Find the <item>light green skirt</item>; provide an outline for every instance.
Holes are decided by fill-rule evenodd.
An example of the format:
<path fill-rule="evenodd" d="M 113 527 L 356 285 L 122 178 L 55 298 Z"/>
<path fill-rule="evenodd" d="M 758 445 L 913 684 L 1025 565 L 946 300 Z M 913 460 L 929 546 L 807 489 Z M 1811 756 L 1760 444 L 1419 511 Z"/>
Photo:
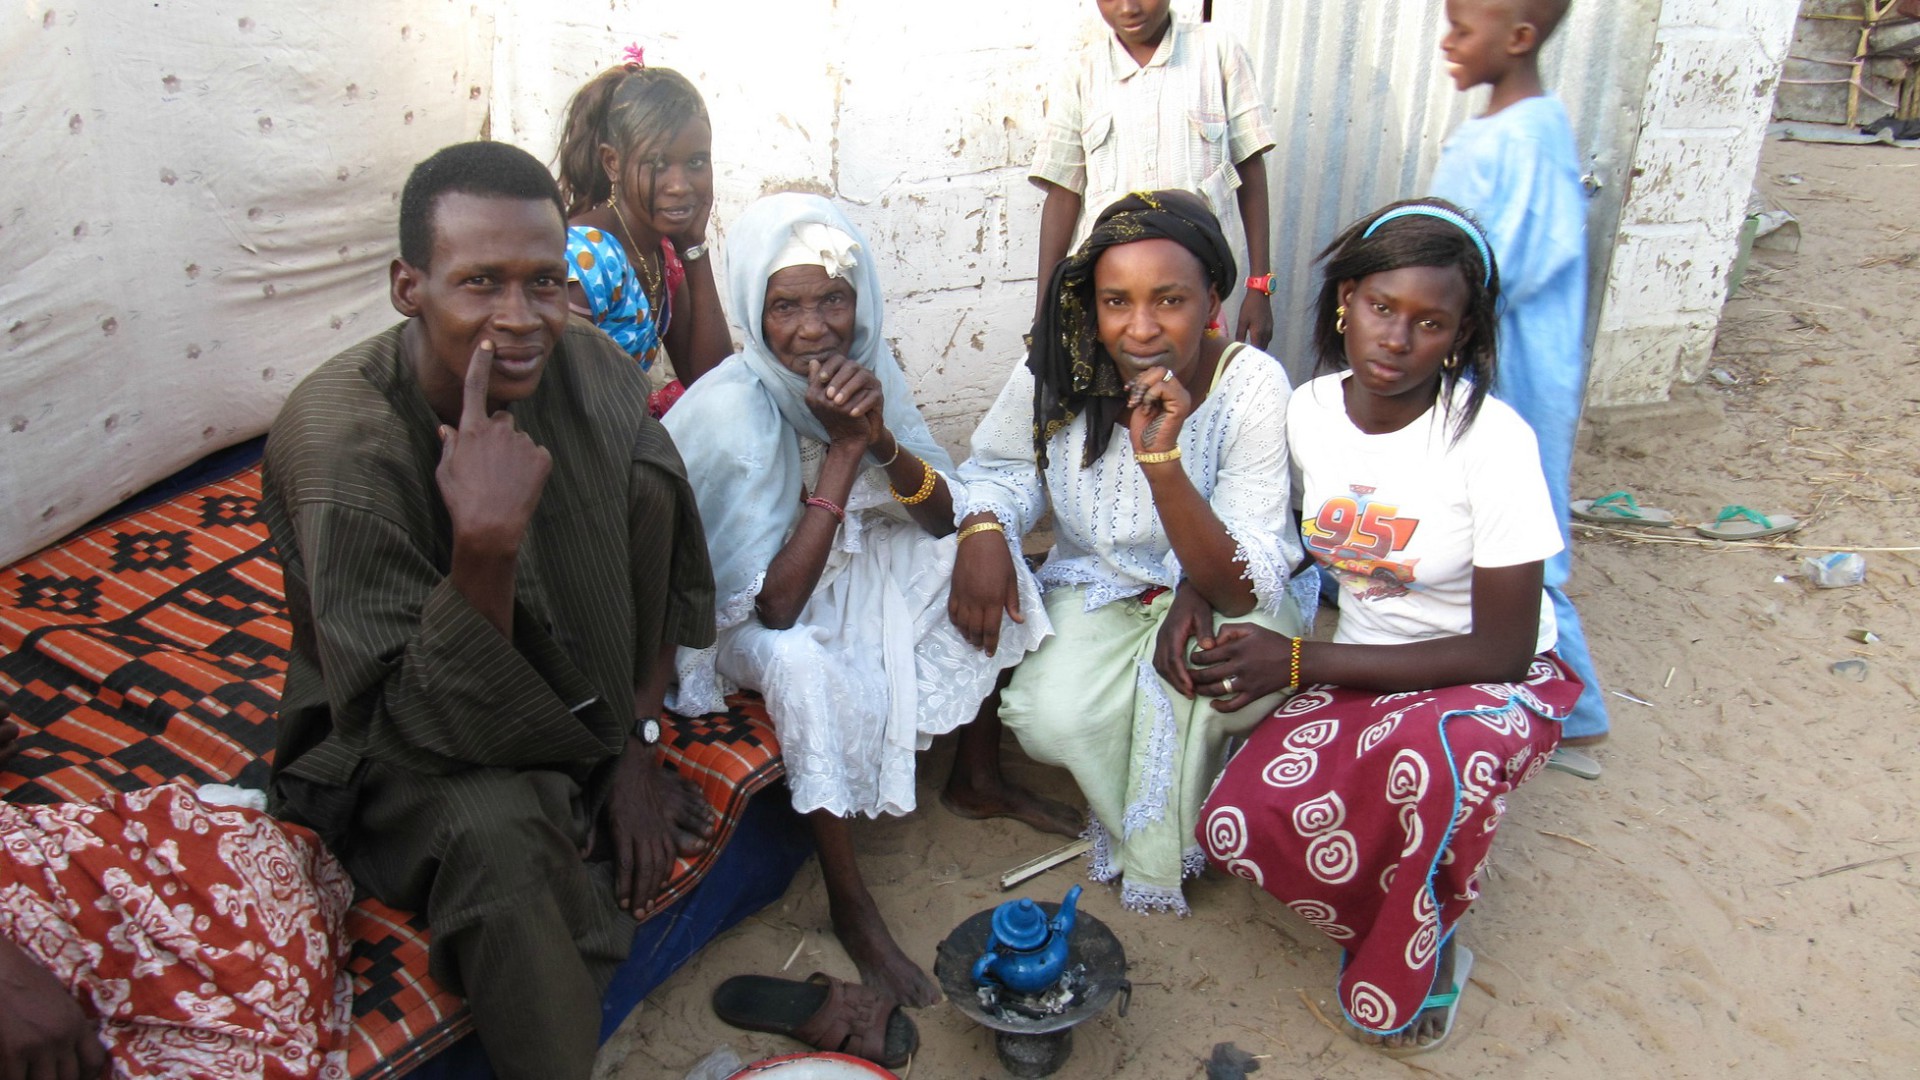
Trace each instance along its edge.
<path fill-rule="evenodd" d="M 1205 866 L 1195 835 L 1199 812 L 1220 770 L 1227 738 L 1250 731 L 1273 710 L 1282 695 L 1264 697 L 1233 713 L 1218 712 L 1208 696 L 1188 700 L 1153 670 L 1153 650 L 1174 595 L 1168 591 L 1147 604 L 1129 598 L 1084 611 L 1085 589 L 1066 585 L 1047 592 L 1044 603 L 1055 633 L 1021 662 L 1002 697 L 1001 715 L 1032 759 L 1069 769 L 1089 803 L 1088 836 L 1095 842 L 1088 876 L 1098 881 L 1122 880 L 1122 903 L 1133 910 L 1188 912 L 1180 882 Z M 1299 616 L 1291 602 L 1279 617 L 1262 611 L 1231 619 L 1216 616 L 1216 627 L 1231 622 L 1252 623 L 1290 636 L 1300 634 Z"/>

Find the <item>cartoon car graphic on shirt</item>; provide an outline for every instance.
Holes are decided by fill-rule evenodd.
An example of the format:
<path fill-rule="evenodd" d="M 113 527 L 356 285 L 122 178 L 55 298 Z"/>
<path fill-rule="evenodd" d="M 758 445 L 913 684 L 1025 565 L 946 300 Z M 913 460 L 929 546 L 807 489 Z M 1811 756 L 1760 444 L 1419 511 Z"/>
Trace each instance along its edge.
<path fill-rule="evenodd" d="M 1397 506 L 1368 499 L 1374 489 L 1353 487 L 1356 498 L 1337 496 L 1326 500 L 1315 514 L 1302 520 L 1302 533 L 1305 546 L 1347 589 L 1361 599 L 1382 599 L 1407 595 L 1415 584 L 1418 558 L 1396 560 L 1386 557 L 1407 547 L 1419 523 L 1416 519 L 1399 515 Z"/>
<path fill-rule="evenodd" d="M 1334 549 L 1325 563 L 1335 570 L 1369 581 L 1393 595 L 1404 594 L 1416 579 L 1415 568 L 1418 558 L 1400 562 L 1377 558 L 1363 551 L 1347 547 Z"/>

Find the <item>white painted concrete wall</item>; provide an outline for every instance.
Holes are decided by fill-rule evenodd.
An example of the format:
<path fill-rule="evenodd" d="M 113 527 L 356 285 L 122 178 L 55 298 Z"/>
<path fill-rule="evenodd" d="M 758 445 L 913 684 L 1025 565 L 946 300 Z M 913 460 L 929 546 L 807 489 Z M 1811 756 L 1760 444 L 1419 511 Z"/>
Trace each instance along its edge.
<path fill-rule="evenodd" d="M 1674 382 L 1697 382 L 1708 366 L 1732 262 L 1777 83 L 1797 16 L 1797 0 L 1664 0 L 1633 173 L 1602 301 L 1589 388 L 1590 407 L 1664 400 Z"/>

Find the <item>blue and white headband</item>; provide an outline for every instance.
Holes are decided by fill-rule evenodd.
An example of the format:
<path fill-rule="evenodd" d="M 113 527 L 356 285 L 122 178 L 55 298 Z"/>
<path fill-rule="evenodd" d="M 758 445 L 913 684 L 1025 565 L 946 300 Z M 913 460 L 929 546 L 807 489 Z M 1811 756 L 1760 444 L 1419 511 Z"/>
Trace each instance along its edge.
<path fill-rule="evenodd" d="M 1490 286 L 1494 261 L 1488 244 L 1479 228 L 1462 215 L 1440 207 L 1423 204 L 1415 204 L 1396 208 L 1380 216 L 1362 233 L 1362 239 L 1369 238 L 1384 224 L 1395 219 L 1413 216 L 1427 216 L 1453 224 L 1465 232 L 1478 249 L 1483 259 L 1483 287 Z"/>

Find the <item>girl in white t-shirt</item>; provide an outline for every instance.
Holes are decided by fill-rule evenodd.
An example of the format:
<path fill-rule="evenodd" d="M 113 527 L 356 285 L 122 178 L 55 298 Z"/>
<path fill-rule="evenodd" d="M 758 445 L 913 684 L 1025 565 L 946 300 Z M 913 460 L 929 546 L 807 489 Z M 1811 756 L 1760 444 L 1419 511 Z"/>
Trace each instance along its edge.
<path fill-rule="evenodd" d="M 1327 250 L 1315 339 L 1323 374 L 1292 395 L 1286 420 L 1290 451 L 1302 477 L 1304 546 L 1340 586 L 1340 622 L 1332 642 L 1309 642 L 1238 624 L 1197 636 L 1199 649 L 1181 663 L 1183 640 L 1160 654 L 1189 691 L 1218 697 L 1221 710 L 1278 690 L 1300 691 L 1251 736 L 1207 801 L 1198 835 L 1214 865 L 1258 883 L 1344 947 L 1338 996 L 1351 1024 L 1391 1053 L 1431 1050 L 1447 1036 L 1473 958 L 1453 934 L 1475 896 L 1506 794 L 1544 766 L 1582 684 L 1551 654 L 1556 632 L 1542 583 L 1544 561 L 1562 549 L 1532 431 L 1507 405 L 1487 395 L 1495 376 L 1497 271 L 1481 230 L 1453 205 L 1431 199 L 1392 205 L 1347 229 Z"/>

